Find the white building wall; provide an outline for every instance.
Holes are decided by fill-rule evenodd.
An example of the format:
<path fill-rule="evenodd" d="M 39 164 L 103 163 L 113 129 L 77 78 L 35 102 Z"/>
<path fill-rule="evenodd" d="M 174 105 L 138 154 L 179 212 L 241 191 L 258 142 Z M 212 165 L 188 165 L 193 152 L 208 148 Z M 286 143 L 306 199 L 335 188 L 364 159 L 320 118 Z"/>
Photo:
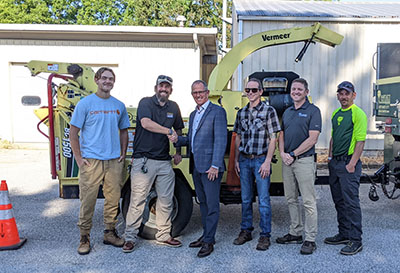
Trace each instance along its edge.
<path fill-rule="evenodd" d="M 37 132 L 36 125 L 39 121 L 32 111 L 37 107 L 22 106 L 20 98 L 24 95 L 39 95 L 42 99 L 42 106 L 47 106 L 47 72 L 38 75 L 46 79 L 30 76 L 30 71 L 22 65 L 32 60 L 47 60 L 53 62 L 63 62 L 89 64 L 93 66 L 94 70 L 101 66 L 111 66 L 116 73 L 116 83 L 111 95 L 121 100 L 128 106 L 136 107 L 140 99 L 145 96 L 153 96 L 156 77 L 160 74 L 170 75 L 174 80 L 173 92 L 170 98 L 179 104 L 183 116 L 189 116 L 195 105 L 190 92 L 191 83 L 200 77 L 200 49 L 194 49 L 191 43 L 150 43 L 128 42 L 64 41 L 16 40 L 0 40 L 0 73 L 2 80 L 0 107 L 1 118 L 0 123 L 0 138 L 16 142 L 47 142 L 46 138 Z M 42 129 L 47 132 L 46 126 Z"/>
<path fill-rule="evenodd" d="M 383 149 L 383 135 L 377 132 L 375 128 L 375 119 L 372 114 L 373 92 L 372 87 L 375 80 L 375 71 L 372 66 L 372 59 L 378 43 L 400 42 L 400 37 L 395 34 L 400 32 L 400 24 L 366 22 L 368 23 L 320 22 L 326 27 L 344 36 L 342 44 L 334 48 L 318 43 L 311 45 L 300 63 L 293 62 L 303 46 L 303 43 L 290 44 L 265 48 L 255 52 L 246 58 L 243 62 L 241 78 L 236 71 L 233 81 L 233 90 L 237 90 L 239 79 L 244 84 L 245 78 L 253 72 L 262 71 L 294 71 L 309 82 L 310 92 L 314 103 L 321 108 L 323 127 L 317 146 L 319 148 L 327 148 L 329 143 L 331 126 L 330 119 L 332 111 L 340 106 L 336 98 L 336 86 L 342 81 L 347 80 L 353 82 L 356 88 L 357 96 L 355 103 L 365 111 L 369 119 L 366 149 Z M 296 27 L 309 26 L 314 22 L 299 21 L 257 21 L 243 20 L 242 40 L 252 35 L 263 31 Z M 235 45 L 238 41 L 238 34 L 234 34 Z M 233 21 L 237 26 L 241 25 L 237 21 Z M 239 34 L 240 28 L 236 27 L 237 31 Z"/>

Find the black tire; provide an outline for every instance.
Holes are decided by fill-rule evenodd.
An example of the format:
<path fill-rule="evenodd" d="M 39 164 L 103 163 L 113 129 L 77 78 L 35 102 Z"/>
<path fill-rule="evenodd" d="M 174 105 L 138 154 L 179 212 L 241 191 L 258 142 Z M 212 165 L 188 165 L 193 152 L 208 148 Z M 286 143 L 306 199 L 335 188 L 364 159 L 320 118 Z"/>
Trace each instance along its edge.
<path fill-rule="evenodd" d="M 172 213 L 172 225 L 171 236 L 175 237 L 180 235 L 190 220 L 193 208 L 192 194 L 190 188 L 183 179 L 176 175 L 175 181 L 174 198 L 174 205 Z M 143 214 L 143 220 L 139 232 L 139 236 L 145 239 L 153 240 L 157 231 L 155 223 L 155 206 L 157 198 L 157 195 L 153 187 L 147 198 L 145 208 Z M 126 218 L 130 201 L 130 183 L 126 183 L 122 191 L 122 213 L 125 220 Z"/>

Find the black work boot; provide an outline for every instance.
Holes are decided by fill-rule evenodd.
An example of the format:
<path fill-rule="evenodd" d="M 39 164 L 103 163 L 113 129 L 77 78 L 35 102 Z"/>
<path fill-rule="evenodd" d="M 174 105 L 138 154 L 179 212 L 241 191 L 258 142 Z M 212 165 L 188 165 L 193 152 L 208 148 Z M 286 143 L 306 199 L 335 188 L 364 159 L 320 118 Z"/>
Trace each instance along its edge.
<path fill-rule="evenodd" d="M 345 244 L 347 244 L 349 241 L 349 239 L 345 237 L 340 234 L 336 234 L 335 236 L 325 238 L 324 243 L 332 245 Z"/>
<path fill-rule="evenodd" d="M 277 243 L 282 244 L 299 244 L 303 243 L 303 241 L 302 236 L 295 236 L 288 233 L 282 237 L 278 237 L 276 240 Z"/>
<path fill-rule="evenodd" d="M 300 253 L 304 255 L 309 255 L 313 253 L 316 249 L 317 248 L 315 242 L 308 241 L 304 241 L 304 242 L 301 248 Z"/>
<path fill-rule="evenodd" d="M 363 247 L 362 243 L 360 242 L 353 241 L 349 241 L 347 245 L 343 248 L 341 249 L 340 254 L 347 255 L 352 255 L 356 254 L 361 251 L 362 251 Z"/>

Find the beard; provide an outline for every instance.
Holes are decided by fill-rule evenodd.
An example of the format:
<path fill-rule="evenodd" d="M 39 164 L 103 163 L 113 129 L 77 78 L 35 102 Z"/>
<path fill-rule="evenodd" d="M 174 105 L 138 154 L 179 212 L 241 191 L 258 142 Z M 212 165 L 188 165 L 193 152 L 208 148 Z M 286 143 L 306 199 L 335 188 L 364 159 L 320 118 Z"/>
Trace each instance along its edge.
<path fill-rule="evenodd" d="M 159 101 L 159 102 L 163 102 L 164 103 L 168 101 L 169 95 L 167 94 L 164 96 L 159 93 L 157 93 L 156 96 Z"/>

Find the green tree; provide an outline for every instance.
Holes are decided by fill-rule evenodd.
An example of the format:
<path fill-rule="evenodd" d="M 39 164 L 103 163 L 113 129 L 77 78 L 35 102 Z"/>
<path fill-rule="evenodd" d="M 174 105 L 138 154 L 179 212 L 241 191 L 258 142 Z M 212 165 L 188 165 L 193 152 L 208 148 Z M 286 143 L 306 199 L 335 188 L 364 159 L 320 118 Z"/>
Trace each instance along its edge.
<path fill-rule="evenodd" d="M 125 1 L 120 1 L 98 0 L 82 0 L 78 10 L 76 24 L 93 25 L 116 25 L 120 24 L 122 19 L 122 15 L 121 11 L 123 11 L 125 7 Z"/>
<path fill-rule="evenodd" d="M 123 19 L 122 24 L 125 25 L 157 26 L 176 26 L 177 24 L 175 19 L 179 15 L 183 15 L 185 9 L 186 2 L 191 2 L 186 0 L 160 0 L 156 1 L 142 0 L 125 0 L 125 8 L 123 12 Z"/>
<path fill-rule="evenodd" d="M 185 16 L 187 20 L 184 25 L 187 27 L 217 27 L 219 32 L 218 36 L 221 38 L 222 28 L 222 21 L 220 17 L 222 14 L 222 0 L 122 0 L 116 0 L 112 1 L 108 0 L 0 0 L 0 23 L 45 24 L 74 24 L 97 25 L 124 25 L 147 26 L 177 26 L 176 18 L 180 15 Z M 232 0 L 228 0 L 228 17 L 231 17 L 231 12 Z M 226 33 L 230 34 L 229 27 Z"/>
<path fill-rule="evenodd" d="M 0 0 L 0 23 L 37 23 L 39 24 L 44 23 L 52 23 L 52 19 L 48 7 L 47 2 L 43 0 Z"/>

